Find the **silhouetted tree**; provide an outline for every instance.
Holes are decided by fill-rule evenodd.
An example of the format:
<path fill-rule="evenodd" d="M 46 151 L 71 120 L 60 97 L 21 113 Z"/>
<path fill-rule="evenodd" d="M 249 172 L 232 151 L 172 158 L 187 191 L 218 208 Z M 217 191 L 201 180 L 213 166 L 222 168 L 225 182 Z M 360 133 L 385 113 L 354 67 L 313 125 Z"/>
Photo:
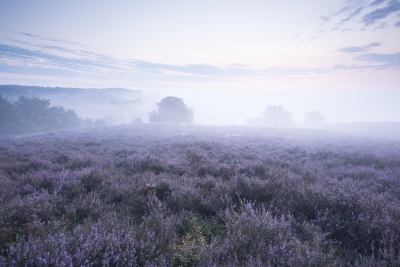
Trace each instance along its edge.
<path fill-rule="evenodd" d="M 292 119 L 292 114 L 287 111 L 286 109 L 281 106 L 272 105 L 267 107 L 265 111 L 263 111 L 262 116 L 260 120 L 260 122 L 266 126 L 277 127 L 290 127 L 294 125 L 294 123 Z"/>
<path fill-rule="evenodd" d="M 7 134 L 12 133 L 14 129 L 18 122 L 17 119 L 17 115 L 16 110 L 14 105 L 9 102 L 0 95 L 0 133 Z"/>
<path fill-rule="evenodd" d="M 304 122 L 306 125 L 313 126 L 323 124 L 325 121 L 325 116 L 320 113 L 316 111 L 312 110 L 312 111 L 306 113 L 305 117 L 304 118 Z"/>
<path fill-rule="evenodd" d="M 76 128 L 81 126 L 81 120 L 73 110 L 66 110 L 62 107 L 57 106 L 51 107 L 49 100 L 42 99 L 35 97 L 30 98 L 25 96 L 20 96 L 18 100 L 13 104 L 4 99 L 0 96 L 0 134 L 18 134 L 38 132 Z"/>
<path fill-rule="evenodd" d="M 165 123 L 186 124 L 192 124 L 193 122 L 194 113 L 192 109 L 188 108 L 181 98 L 170 96 L 163 98 L 158 104 L 157 102 L 158 110 L 152 111 L 149 115 L 149 121 L 152 123 Z"/>
<path fill-rule="evenodd" d="M 59 106 L 55 106 L 54 107 L 50 107 L 47 111 L 49 119 L 49 124 L 52 129 L 63 129 L 76 128 L 81 126 L 81 120 L 73 110 L 68 110 L 66 111 L 63 107 Z"/>
<path fill-rule="evenodd" d="M 16 110 L 18 114 L 19 119 L 19 123 L 22 128 L 21 130 L 26 132 L 43 131 L 49 130 L 50 119 L 47 110 L 50 106 L 49 100 L 42 99 L 35 97 L 30 98 L 25 96 L 20 96 L 18 100 L 15 102 Z"/>

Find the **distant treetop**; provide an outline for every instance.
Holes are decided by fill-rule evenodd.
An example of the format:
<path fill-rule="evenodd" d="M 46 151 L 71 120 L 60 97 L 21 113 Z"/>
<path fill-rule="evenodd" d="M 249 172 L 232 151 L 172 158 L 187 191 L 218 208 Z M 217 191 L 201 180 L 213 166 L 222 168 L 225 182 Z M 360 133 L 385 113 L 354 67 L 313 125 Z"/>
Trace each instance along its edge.
<path fill-rule="evenodd" d="M 149 115 L 149 121 L 152 123 L 163 123 L 184 124 L 193 124 L 194 113 L 192 109 L 187 107 L 182 98 L 170 96 L 163 98 L 158 104 L 157 102 L 158 109 L 153 111 Z"/>
<path fill-rule="evenodd" d="M 272 105 L 267 107 L 265 111 L 263 111 L 261 120 L 265 126 L 278 127 L 290 127 L 294 125 L 294 123 L 292 119 L 292 114 L 286 110 L 283 106 L 277 105 Z"/>
<path fill-rule="evenodd" d="M 313 110 L 311 111 L 306 113 L 305 117 L 304 118 L 304 123 L 307 125 L 319 125 L 324 123 L 325 121 L 325 116 L 318 112 L 318 111 Z"/>

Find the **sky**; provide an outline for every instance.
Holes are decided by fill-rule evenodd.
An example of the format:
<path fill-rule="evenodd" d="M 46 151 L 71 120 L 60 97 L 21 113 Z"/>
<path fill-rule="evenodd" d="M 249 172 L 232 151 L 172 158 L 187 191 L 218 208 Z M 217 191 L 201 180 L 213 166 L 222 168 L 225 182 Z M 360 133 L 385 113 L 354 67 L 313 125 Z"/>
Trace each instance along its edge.
<path fill-rule="evenodd" d="M 248 101 L 272 98 L 275 102 L 267 100 L 265 104 L 299 105 L 298 100 L 303 96 L 302 103 L 310 108 L 338 107 L 340 101 L 349 102 L 348 107 L 360 102 L 365 103 L 352 113 L 367 114 L 372 107 L 369 118 L 375 120 L 400 121 L 400 111 L 393 99 L 400 99 L 400 0 L 386 0 L 308 1 L 302 0 L 264 1 L 252 0 L 154 1 L 112 1 L 96 0 L 42 1 L 0 0 L 0 84 L 10 84 L 91 88 L 121 87 L 130 89 L 153 90 L 178 93 L 187 98 L 195 106 L 201 106 L 194 100 L 223 92 L 236 96 L 235 102 L 247 97 Z M 369 119 L 354 116 L 350 120 L 364 120 Z"/>

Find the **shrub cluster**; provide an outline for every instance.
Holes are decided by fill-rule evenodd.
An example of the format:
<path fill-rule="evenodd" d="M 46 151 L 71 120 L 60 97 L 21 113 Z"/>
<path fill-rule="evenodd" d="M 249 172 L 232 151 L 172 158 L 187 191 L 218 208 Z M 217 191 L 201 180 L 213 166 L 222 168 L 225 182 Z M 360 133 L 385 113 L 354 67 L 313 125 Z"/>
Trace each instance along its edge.
<path fill-rule="evenodd" d="M 351 138 L 313 131 L 249 129 L 237 127 L 175 126 L 141 124 L 45 134 L 20 138 L 4 137 L 0 139 L 0 266 L 286 266 L 400 266 L 400 144 L 395 142 Z"/>

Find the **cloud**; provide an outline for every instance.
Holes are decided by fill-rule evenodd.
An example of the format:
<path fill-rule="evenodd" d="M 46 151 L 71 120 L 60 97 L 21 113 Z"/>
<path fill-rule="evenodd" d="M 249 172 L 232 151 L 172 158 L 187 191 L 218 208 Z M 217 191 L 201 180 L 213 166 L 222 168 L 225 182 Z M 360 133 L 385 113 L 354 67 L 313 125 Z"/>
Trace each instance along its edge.
<path fill-rule="evenodd" d="M 323 25 L 328 23 L 332 23 L 331 27 L 331 31 L 334 31 L 341 30 L 340 27 L 341 26 L 345 23 L 352 20 L 364 11 L 366 6 L 365 4 L 366 0 L 350 0 L 342 2 L 343 3 L 338 10 L 334 11 L 330 11 L 330 14 L 325 14 L 319 17 L 322 22 L 322 27 Z"/>
<path fill-rule="evenodd" d="M 265 79 L 269 77 L 290 78 L 295 78 L 324 73 L 332 73 L 349 70 L 381 68 L 398 66 L 398 54 L 394 56 L 368 53 L 374 47 L 382 46 L 382 43 L 373 43 L 363 46 L 345 47 L 337 50 L 344 53 L 355 53 L 357 62 L 368 62 L 357 65 L 347 66 L 338 65 L 319 68 L 308 68 L 299 66 L 282 68 L 274 67 L 266 68 L 240 64 L 229 64 L 225 66 L 218 66 L 207 64 L 188 64 L 184 65 L 166 64 L 133 59 L 121 60 L 110 55 L 83 50 L 62 42 L 57 43 L 39 42 L 21 41 L 10 39 L 4 39 L 13 41 L 13 45 L 0 43 L 0 73 L 11 73 L 29 75 L 38 75 L 52 77 L 61 77 L 77 79 L 90 79 L 109 83 L 123 81 L 127 83 L 154 84 L 160 84 L 184 82 L 209 82 L 226 81 L 234 79 Z M 43 40 L 47 38 L 37 37 Z"/>
<path fill-rule="evenodd" d="M 204 64 L 194 64 L 182 65 L 184 66 L 178 65 L 160 64 L 143 61 L 135 60 L 137 61 L 133 61 L 133 64 L 140 69 L 147 70 L 158 73 L 162 74 L 162 71 L 166 71 L 179 72 L 184 74 L 203 75 L 219 75 L 224 74 L 224 70 L 218 67 L 213 66 Z"/>
<path fill-rule="evenodd" d="M 367 63 L 368 64 L 348 66 L 340 65 L 335 65 L 334 69 L 340 70 L 353 69 L 375 69 L 400 68 L 400 53 L 389 54 L 373 53 L 367 53 L 373 48 L 382 46 L 382 43 L 378 42 L 374 42 L 364 46 L 360 46 L 346 47 L 337 50 L 340 52 L 354 54 L 353 60 L 361 62 L 360 61 Z"/>
<path fill-rule="evenodd" d="M 358 9 L 360 6 L 360 2 L 364 2 L 362 1 L 353 1 L 349 0 L 351 1 L 347 1 L 343 2 L 347 5 L 345 5 L 340 9 L 333 14 L 333 15 L 337 15 L 351 13 L 355 12 L 353 11 L 356 7 Z"/>
<path fill-rule="evenodd" d="M 347 47 L 343 48 L 342 48 L 338 50 L 339 52 L 350 53 L 356 53 L 365 52 L 369 51 L 372 47 L 377 47 L 382 46 L 382 44 L 377 42 L 375 42 L 364 46 Z"/>
<path fill-rule="evenodd" d="M 83 74 L 105 72 L 114 72 L 123 70 L 118 65 L 112 64 L 103 58 L 89 59 L 91 58 L 75 58 L 56 55 L 38 50 L 28 49 L 4 44 L 0 44 L 0 61 L 3 63 L 0 70 L 6 70 L 6 65 L 19 66 L 25 69 L 29 67 L 49 70 L 52 69 L 56 69 L 64 71 L 65 73 L 78 72 Z"/>
<path fill-rule="evenodd" d="M 375 27 L 374 30 L 381 29 L 383 29 L 387 27 L 389 25 L 386 23 L 381 23 Z"/>
<path fill-rule="evenodd" d="M 81 73 L 83 76 L 88 74 L 97 76 L 101 75 L 105 76 L 110 75 L 143 75 L 176 76 L 189 75 L 198 77 L 205 76 L 222 76 L 243 75 L 249 72 L 249 68 L 244 65 L 237 65 L 233 64 L 223 68 L 206 64 L 196 64 L 178 65 L 154 63 L 140 60 L 121 60 L 110 56 L 92 52 L 79 50 L 74 50 L 58 46 L 53 46 L 32 44 L 30 48 L 23 47 L 15 45 L 0 44 L 0 71 L 9 71 L 16 72 L 18 67 L 23 72 L 34 68 L 37 73 L 40 68 L 43 71 L 57 70 L 66 73 Z M 26 42 L 15 41 L 26 46 L 30 44 Z M 61 54 L 56 52 L 62 52 Z"/>
<path fill-rule="evenodd" d="M 375 10 L 363 16 L 362 21 L 365 25 L 369 25 L 374 23 L 378 20 L 385 18 L 391 14 L 400 11 L 400 1 L 396 0 L 391 0 L 386 7 L 378 9 Z"/>
<path fill-rule="evenodd" d="M 400 28 L 400 21 L 398 21 L 393 25 L 396 27 Z"/>
<path fill-rule="evenodd" d="M 101 68 L 111 69 L 115 68 L 114 64 L 115 60 L 113 57 L 103 53 L 98 53 L 88 50 L 88 46 L 66 40 L 45 38 L 31 34 L 9 31 L 5 35 L 13 34 L 9 37 L 5 37 L 1 38 L 5 41 L 2 45 L 8 45 L 9 47 L 5 50 L 10 52 L 11 46 L 15 49 L 26 49 L 13 54 L 14 60 L 17 54 L 21 55 L 27 55 L 35 53 L 37 57 L 48 61 L 49 67 L 55 67 L 55 65 L 65 64 L 64 68 L 68 68 L 70 64 L 74 64 L 72 72 L 77 66 L 79 70 L 83 66 L 87 66 L 89 71 L 91 66 L 96 65 Z"/>
<path fill-rule="evenodd" d="M 320 20 L 324 22 L 325 24 L 325 22 L 329 22 L 330 20 L 330 18 L 326 16 L 320 16 Z"/>
<path fill-rule="evenodd" d="M 36 49 L 30 49 L 14 46 L 4 44 L 0 44 L 0 72 L 45 75 L 67 77 L 95 77 L 99 78 L 126 77 L 140 77 L 145 79 L 168 80 L 182 81 L 182 79 L 189 79 L 199 81 L 206 80 L 210 78 L 217 79 L 224 79 L 254 77 L 284 77 L 303 76 L 308 74 L 325 72 L 325 69 L 312 69 L 300 67 L 276 68 L 256 68 L 252 66 L 240 64 L 230 64 L 224 67 L 215 66 L 207 64 L 189 64 L 183 65 L 163 64 L 138 60 L 121 60 L 105 55 L 104 56 L 94 53 L 93 57 L 85 57 L 75 58 L 81 53 L 60 47 L 36 46 Z M 46 51 L 42 51 L 41 48 L 48 48 L 67 53 L 64 55 L 55 55 Z"/>
<path fill-rule="evenodd" d="M 55 39 L 39 37 L 39 36 L 28 33 L 20 32 L 15 32 L 21 35 L 24 35 L 29 37 L 38 39 L 42 40 L 55 42 L 69 44 L 78 45 L 83 47 L 87 47 L 89 46 L 80 43 L 68 41 L 69 40 L 59 39 Z"/>
<path fill-rule="evenodd" d="M 71 42 L 58 42 L 53 39 L 44 38 L 26 33 L 21 33 L 20 36 L 30 37 L 28 39 L 24 38 L 20 40 L 13 38 L 7 38 L 12 44 L 4 44 L 0 43 L 0 72 L 9 72 L 18 73 L 18 68 L 23 73 L 34 73 L 42 75 L 45 73 L 52 74 L 65 75 L 80 74 L 85 77 L 91 76 L 96 77 L 120 77 L 124 76 L 148 78 L 165 79 L 173 78 L 180 79 L 191 78 L 199 80 L 211 78 L 222 78 L 226 79 L 239 77 L 303 75 L 314 71 L 303 68 L 273 68 L 263 69 L 241 64 L 229 64 L 226 66 L 218 66 L 207 64 L 189 64 L 183 65 L 165 64 L 134 59 L 126 60 L 122 60 L 109 55 L 83 50 L 70 45 Z M 42 40 L 48 40 L 43 44 Z"/>
<path fill-rule="evenodd" d="M 341 20 L 339 24 L 340 25 L 341 25 L 345 22 L 349 21 L 350 20 L 361 12 L 364 8 L 365 7 L 359 7 L 344 19 Z"/>
<path fill-rule="evenodd" d="M 372 4 L 371 2 L 369 6 L 373 6 L 378 5 L 386 1 L 384 0 L 376 0 L 372 2 Z"/>
<path fill-rule="evenodd" d="M 380 64 L 376 67 L 391 67 L 400 68 L 400 53 L 392 54 L 386 54 L 370 53 L 366 53 L 355 57 L 356 60 L 369 62 L 373 63 L 377 63 Z"/>
<path fill-rule="evenodd" d="M 84 56 L 88 57 L 105 58 L 104 55 L 103 55 L 89 51 L 81 50 L 76 50 L 54 45 L 41 45 L 23 41 L 11 38 L 5 38 L 5 40 L 8 40 L 13 42 L 14 43 L 22 44 L 27 46 L 29 47 L 33 47 L 37 48 L 41 51 L 44 52 L 42 51 L 54 52 L 54 51 L 66 53 L 70 55 L 70 56 L 79 57 Z M 45 40 L 47 40 L 44 38 L 40 38 Z"/>
<path fill-rule="evenodd" d="M 322 28 L 329 27 L 333 31 L 343 31 L 343 28 L 349 28 L 349 23 L 359 23 L 363 26 L 366 26 L 371 25 L 377 22 L 381 22 L 381 24 L 372 30 L 376 30 L 386 28 L 387 24 L 385 20 L 389 15 L 398 13 L 400 17 L 400 0 L 348 0 L 342 2 L 338 9 L 329 11 L 326 15 L 322 13 L 320 17 L 320 27 Z M 362 26 L 360 30 L 365 30 Z"/>

